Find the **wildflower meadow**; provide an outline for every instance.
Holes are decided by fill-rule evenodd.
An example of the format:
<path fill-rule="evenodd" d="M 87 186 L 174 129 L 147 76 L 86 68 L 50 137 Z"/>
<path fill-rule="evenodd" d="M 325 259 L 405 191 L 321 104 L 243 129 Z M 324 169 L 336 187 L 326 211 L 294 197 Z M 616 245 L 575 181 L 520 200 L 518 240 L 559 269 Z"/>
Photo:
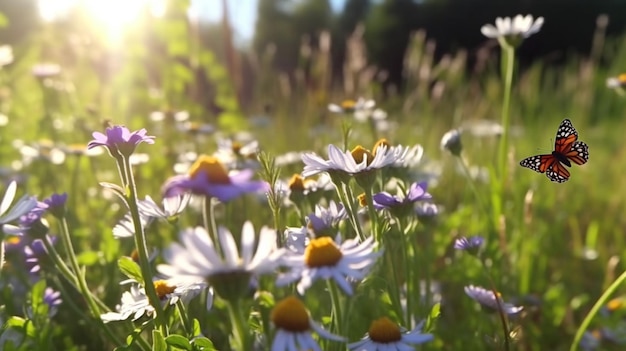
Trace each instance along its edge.
<path fill-rule="evenodd" d="M 246 81 L 228 61 L 199 44 L 198 27 L 186 15 L 187 1 L 172 1 L 160 16 L 144 14 L 112 45 L 94 23 L 48 22 L 20 45 L 0 47 L 0 350 L 245 350 L 299 351 L 476 350 L 626 350 L 625 260 L 626 156 L 623 131 L 626 126 L 626 37 L 605 39 L 598 24 L 591 54 L 570 54 L 563 65 L 549 67 L 541 59 L 523 67 L 517 52 L 541 35 L 551 18 L 529 14 L 498 17 L 476 29 L 490 45 L 473 70 L 467 52 L 460 49 L 438 57 L 424 31 L 412 32 L 404 59 L 404 88 L 385 89 L 364 56 L 358 29 L 348 39 L 343 82 L 331 79 L 327 36 L 299 53 L 308 63 L 286 74 L 271 67 L 272 52 L 251 58 L 254 81 Z M 20 19 L 2 15 L 0 25 Z M 236 87 L 249 86 L 247 97 Z"/>

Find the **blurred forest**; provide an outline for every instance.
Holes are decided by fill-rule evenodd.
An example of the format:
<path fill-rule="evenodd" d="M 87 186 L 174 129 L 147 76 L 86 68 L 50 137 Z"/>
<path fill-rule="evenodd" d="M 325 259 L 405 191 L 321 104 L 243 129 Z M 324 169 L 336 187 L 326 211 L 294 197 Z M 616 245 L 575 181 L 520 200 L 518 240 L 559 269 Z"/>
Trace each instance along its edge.
<path fill-rule="evenodd" d="M 548 65 L 563 64 L 571 54 L 593 55 L 602 48 L 594 48 L 594 37 L 606 38 L 607 42 L 623 33 L 626 26 L 626 0 L 421 0 L 346 0 L 341 12 L 333 12 L 330 0 L 259 0 L 254 37 L 236 47 L 233 42 L 233 30 L 227 20 L 220 23 L 209 23 L 201 19 L 193 31 L 198 33 L 198 44 L 211 50 L 227 69 L 238 91 L 240 103 L 249 102 L 260 79 L 259 67 L 265 63 L 293 80 L 295 75 L 300 74 L 308 86 L 317 87 L 345 83 L 345 75 L 364 71 L 382 83 L 383 87 L 403 88 L 405 66 L 403 62 L 412 34 L 421 29 L 436 61 L 449 54 L 462 52 L 467 61 L 466 70 L 477 70 L 481 59 L 498 45 L 480 35 L 480 27 L 486 23 L 493 23 L 496 17 L 531 13 L 534 17 L 543 16 L 547 19 L 541 35 L 528 40 L 518 52 L 522 68 L 540 57 Z M 1 0 L 0 10 L 9 20 L 9 26 L 0 31 L 0 43 L 18 45 L 40 31 L 45 24 L 38 16 L 36 0 Z M 320 52 L 327 60 L 325 67 L 311 67 L 314 63 L 319 65 Z M 67 31 L 81 31 L 80 24 L 66 27 Z M 228 0 L 209 0 L 223 2 L 226 14 Z M 320 70 L 325 71 L 317 81 L 311 76 L 320 76 Z"/>

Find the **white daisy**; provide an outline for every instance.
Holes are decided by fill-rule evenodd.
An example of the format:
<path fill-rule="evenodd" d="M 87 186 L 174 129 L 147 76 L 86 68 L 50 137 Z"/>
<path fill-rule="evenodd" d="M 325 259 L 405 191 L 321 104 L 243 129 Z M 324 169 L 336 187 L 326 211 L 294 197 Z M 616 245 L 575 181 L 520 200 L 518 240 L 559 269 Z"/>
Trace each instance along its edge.
<path fill-rule="evenodd" d="M 145 200 L 138 201 L 138 207 L 141 214 L 147 217 L 154 218 L 161 218 L 167 220 L 177 216 L 182 213 L 189 203 L 191 196 L 188 192 L 180 195 L 164 198 L 162 202 L 163 208 L 162 210 L 150 196 L 146 196 Z"/>
<path fill-rule="evenodd" d="M 227 139 L 218 139 L 218 150 L 213 154 L 222 164 L 226 165 L 231 169 L 253 169 L 258 167 L 257 155 L 259 151 L 259 144 L 257 140 L 252 140 L 245 142 L 238 141 L 233 139 L 227 138 Z"/>
<path fill-rule="evenodd" d="M 374 100 L 368 99 L 360 98 L 357 100 L 350 100 L 350 99 L 342 101 L 340 104 L 329 104 L 327 109 L 331 112 L 336 113 L 340 113 L 345 114 L 354 113 L 355 115 L 365 113 L 372 110 L 376 104 Z"/>
<path fill-rule="evenodd" d="M 168 277 L 179 277 L 194 280 L 208 280 L 222 298 L 235 297 L 247 292 L 253 277 L 262 274 L 273 273 L 279 264 L 281 256 L 285 251 L 276 248 L 276 231 L 267 227 L 262 228 L 259 235 L 259 242 L 257 248 L 254 228 L 251 222 L 245 222 L 241 234 L 241 257 L 239 254 L 236 242 L 229 230 L 223 227 L 218 228 L 219 251 L 203 227 L 189 228 L 181 232 L 179 236 L 181 244 L 175 242 L 162 254 L 166 263 L 158 266 L 159 272 Z M 236 280 L 232 277 L 242 278 Z"/>
<path fill-rule="evenodd" d="M 344 342 L 345 338 L 333 334 L 325 330 L 317 323 L 311 319 L 303 303 L 297 297 L 291 296 L 278 302 L 273 309 L 271 313 L 271 320 L 276 328 L 276 332 L 271 347 L 271 351 L 298 351 L 302 350 L 321 351 L 319 344 L 313 337 L 312 332 L 316 333 L 323 338 L 340 342 Z"/>
<path fill-rule="evenodd" d="M 404 158 L 404 148 L 394 148 L 383 144 L 377 147 L 371 152 L 361 146 L 357 146 L 351 151 L 342 151 L 331 143 L 328 147 L 328 161 L 313 153 L 306 153 L 302 155 L 302 160 L 305 164 L 304 170 L 302 176 L 307 177 L 322 172 L 329 172 L 335 171 L 352 175 L 383 168 L 393 164 Z"/>
<path fill-rule="evenodd" d="M 114 227 L 112 231 L 113 235 L 116 239 L 123 238 L 131 237 L 135 235 L 135 229 L 131 214 L 127 213 Z M 152 222 L 153 218 L 143 215 L 140 211 L 140 219 L 141 225 L 144 230 Z"/>
<path fill-rule="evenodd" d="M 342 243 L 339 234 L 334 242 L 331 237 L 326 236 L 310 240 L 303 253 L 287 253 L 283 259 L 284 265 L 288 267 L 289 271 L 279 276 L 276 282 L 276 286 L 283 286 L 298 280 L 297 291 L 302 295 L 317 279 L 333 279 L 344 292 L 350 296 L 354 291 L 348 280 L 357 281 L 364 279 L 383 251 L 374 251 L 375 243 L 372 236 L 360 243 L 355 239 L 348 240 Z"/>
<path fill-rule="evenodd" d="M 423 322 L 419 324 L 412 330 L 408 332 L 403 328 L 399 326 L 386 317 L 373 321 L 366 336 L 360 341 L 348 344 L 349 351 L 380 351 L 403 350 L 413 350 L 416 345 L 422 344 L 434 340 L 433 334 L 422 333 Z"/>
<path fill-rule="evenodd" d="M 154 309 L 151 305 L 144 289 L 136 285 L 132 285 L 129 291 L 122 293 L 121 303 L 116 308 L 116 312 L 109 312 L 105 313 L 100 316 L 105 323 L 109 322 L 126 320 L 132 316 L 133 321 L 137 320 L 145 315 L 151 317 L 154 315 Z M 158 296 L 164 306 L 172 305 L 179 301 L 187 303 L 205 289 L 208 287 L 205 282 L 188 282 L 172 280 L 156 280 L 154 284 Z M 212 290 L 209 290 L 207 298 L 207 310 L 210 310 L 213 301 Z"/>
<path fill-rule="evenodd" d="M 523 16 L 521 15 L 517 15 L 512 19 L 508 17 L 501 18 L 501 17 L 496 18 L 495 25 L 490 24 L 486 24 L 481 27 L 481 33 L 489 38 L 513 37 L 526 38 L 540 31 L 541 28 L 544 22 L 544 17 L 539 17 L 534 20 L 532 15 Z"/>
<path fill-rule="evenodd" d="M 391 165 L 393 167 L 397 167 L 410 168 L 418 166 L 422 162 L 424 154 L 424 149 L 421 145 L 417 144 L 411 147 L 405 147 L 403 151 L 404 157 L 399 159 Z M 401 146 L 395 146 L 398 147 L 403 147 Z"/>
<path fill-rule="evenodd" d="M 25 195 L 20 198 L 11 209 L 9 209 L 15 197 L 17 189 L 17 183 L 13 180 L 7 188 L 0 204 L 0 226 L 6 226 L 8 230 L 8 223 L 15 221 L 24 215 L 28 213 L 38 205 L 38 202 L 35 197 Z M 10 226 L 15 230 L 16 226 Z"/>

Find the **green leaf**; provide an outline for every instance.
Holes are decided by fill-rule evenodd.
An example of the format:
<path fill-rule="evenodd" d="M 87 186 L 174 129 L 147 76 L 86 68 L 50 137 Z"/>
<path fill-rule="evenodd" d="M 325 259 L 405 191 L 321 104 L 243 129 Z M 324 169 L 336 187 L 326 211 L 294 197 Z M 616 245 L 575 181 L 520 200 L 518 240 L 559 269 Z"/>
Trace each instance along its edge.
<path fill-rule="evenodd" d="M 23 328 L 26 321 L 25 319 L 20 317 L 15 316 L 11 316 L 6 322 L 4 326 L 7 329 L 11 327 L 19 328 Z"/>
<path fill-rule="evenodd" d="M 78 264 L 86 266 L 92 266 L 99 262 L 99 256 L 98 252 L 92 251 L 87 251 L 77 255 Z"/>
<path fill-rule="evenodd" d="M 169 336 L 165 338 L 165 340 L 169 346 L 175 347 L 181 349 L 188 350 L 192 351 L 192 346 L 188 339 L 183 336 L 174 334 Z"/>
<path fill-rule="evenodd" d="M 199 319 L 194 318 L 193 321 L 193 335 L 196 336 L 201 334 L 201 329 L 200 324 L 198 320 Z"/>
<path fill-rule="evenodd" d="M 134 261 L 130 258 L 125 256 L 118 259 L 118 266 L 121 272 L 129 278 L 134 279 L 138 282 L 143 282 L 143 278 L 141 272 L 140 266 Z"/>
<path fill-rule="evenodd" d="M 193 343 L 194 350 L 200 350 L 205 351 L 216 350 L 212 342 L 208 338 L 204 337 L 199 337 L 192 340 L 192 345 Z"/>
<path fill-rule="evenodd" d="M 152 350 L 155 351 L 167 351 L 168 349 L 167 344 L 161 332 L 157 330 L 153 330 L 152 333 L 153 337 L 153 341 Z"/>
<path fill-rule="evenodd" d="M 432 308 L 427 319 L 426 324 L 424 330 L 430 330 L 433 328 L 433 324 L 436 319 L 440 316 L 440 303 L 436 303 Z"/>

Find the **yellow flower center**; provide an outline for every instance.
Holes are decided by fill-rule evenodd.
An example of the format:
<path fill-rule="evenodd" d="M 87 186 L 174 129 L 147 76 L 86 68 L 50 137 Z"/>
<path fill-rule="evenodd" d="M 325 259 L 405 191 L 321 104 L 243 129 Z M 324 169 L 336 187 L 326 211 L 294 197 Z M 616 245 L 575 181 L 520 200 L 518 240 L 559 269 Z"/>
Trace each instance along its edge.
<path fill-rule="evenodd" d="M 6 239 L 6 243 L 11 244 L 19 244 L 21 236 L 10 236 Z"/>
<path fill-rule="evenodd" d="M 356 101 L 349 99 L 341 102 L 341 108 L 345 110 L 352 110 L 354 109 L 356 105 Z"/>
<path fill-rule="evenodd" d="M 226 170 L 224 166 L 219 162 L 217 158 L 211 156 L 201 155 L 191 167 L 189 171 L 190 178 L 194 178 L 199 175 L 200 172 L 204 172 L 209 182 L 213 183 L 222 184 L 231 184 L 230 179 Z"/>
<path fill-rule="evenodd" d="M 275 326 L 282 329 L 292 332 L 303 332 L 310 329 L 309 316 L 307 311 L 303 303 L 293 295 L 282 300 L 276 304 L 271 313 L 271 319 Z"/>
<path fill-rule="evenodd" d="M 139 255 L 137 249 L 135 249 L 131 252 L 130 257 L 131 259 L 136 262 L 139 262 Z"/>
<path fill-rule="evenodd" d="M 623 302 L 622 299 L 618 298 L 617 298 L 610 300 L 607 304 L 607 309 L 610 311 L 615 311 L 619 309 L 623 306 Z"/>
<path fill-rule="evenodd" d="M 387 151 L 391 146 L 391 144 L 385 138 L 381 138 L 383 139 L 378 140 L 374 146 L 372 150 L 373 150 L 372 153 L 375 156 L 377 151 L 380 146 L 385 146 L 387 147 Z"/>
<path fill-rule="evenodd" d="M 374 157 L 371 152 L 359 145 L 358 144 L 351 152 L 353 158 L 357 164 L 360 164 L 363 160 L 365 157 L 367 160 L 366 162 L 368 166 L 369 165 L 373 159 Z"/>
<path fill-rule="evenodd" d="M 313 267 L 334 266 L 340 261 L 343 255 L 335 243 L 332 238 L 326 236 L 311 240 L 305 251 L 305 261 L 308 267 Z"/>
<path fill-rule="evenodd" d="M 367 202 L 366 195 L 365 193 L 361 193 L 361 194 L 357 196 L 358 202 L 359 200 L 359 204 L 361 207 L 365 207 L 367 206 Z"/>
<path fill-rule="evenodd" d="M 241 143 L 233 141 L 231 146 L 232 150 L 236 155 L 240 155 L 241 150 L 243 146 Z"/>
<path fill-rule="evenodd" d="M 176 286 L 172 286 L 168 284 L 165 280 L 158 280 L 154 282 L 154 286 L 158 297 L 161 299 L 165 298 L 167 294 L 169 294 L 173 293 L 176 288 Z"/>
<path fill-rule="evenodd" d="M 372 322 L 369 329 L 369 335 L 372 341 L 379 343 L 392 343 L 401 340 L 402 335 L 399 326 L 386 317 L 382 317 Z"/>
<path fill-rule="evenodd" d="M 290 190 L 293 191 L 299 191 L 301 192 L 305 190 L 305 185 L 304 178 L 298 174 L 294 174 L 291 178 L 288 184 Z"/>
<path fill-rule="evenodd" d="M 626 84 L 626 73 L 625 73 L 618 75 L 617 80 L 618 78 L 618 81 L 622 84 Z"/>

